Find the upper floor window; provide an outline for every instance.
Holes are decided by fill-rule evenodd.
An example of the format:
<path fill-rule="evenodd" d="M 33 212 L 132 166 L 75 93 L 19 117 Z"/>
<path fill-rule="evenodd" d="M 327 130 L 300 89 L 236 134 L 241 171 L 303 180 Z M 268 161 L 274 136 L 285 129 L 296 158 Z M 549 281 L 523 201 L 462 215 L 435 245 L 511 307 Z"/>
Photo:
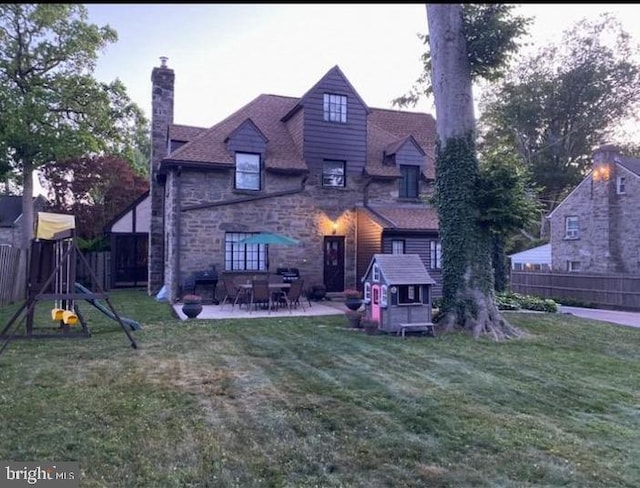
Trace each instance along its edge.
<path fill-rule="evenodd" d="M 575 239 L 579 238 L 579 216 L 566 216 L 565 219 L 565 239 Z"/>
<path fill-rule="evenodd" d="M 261 172 L 260 155 L 247 153 L 235 153 L 235 188 L 245 190 L 261 190 Z"/>
<path fill-rule="evenodd" d="M 400 181 L 399 197 L 404 198 L 418 198 L 419 194 L 419 183 L 420 167 L 412 165 L 400 165 L 399 167 L 400 173 L 402 177 Z"/>
<path fill-rule="evenodd" d="M 332 94 L 324 93 L 324 121 L 347 123 L 347 96 Z"/>
<path fill-rule="evenodd" d="M 430 241 L 430 269 L 441 269 L 442 265 L 441 243 L 437 241 Z"/>
<path fill-rule="evenodd" d="M 230 233 L 225 233 L 225 270 L 229 271 L 233 270 L 248 271 L 259 271 L 266 270 L 267 256 L 267 246 L 263 244 L 239 244 L 240 241 L 255 234 L 252 233 Z"/>
<path fill-rule="evenodd" d="M 341 187 L 345 186 L 345 161 L 325 160 L 323 163 L 322 186 Z"/>
<path fill-rule="evenodd" d="M 626 186 L 625 188 L 626 183 L 626 179 L 624 176 L 620 176 L 618 177 L 617 178 L 617 193 L 620 194 L 625 194 L 626 192 Z"/>
<path fill-rule="evenodd" d="M 404 254 L 405 250 L 405 241 L 403 240 L 393 240 L 391 241 L 392 249 L 392 254 Z"/>

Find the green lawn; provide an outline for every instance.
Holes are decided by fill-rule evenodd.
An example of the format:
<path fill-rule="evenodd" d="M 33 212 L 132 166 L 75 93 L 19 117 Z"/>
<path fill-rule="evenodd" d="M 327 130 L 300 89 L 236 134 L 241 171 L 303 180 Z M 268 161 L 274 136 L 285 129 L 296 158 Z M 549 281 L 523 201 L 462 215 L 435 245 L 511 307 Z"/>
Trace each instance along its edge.
<path fill-rule="evenodd" d="M 531 333 L 528 339 L 498 344 L 458 334 L 402 340 L 394 336 L 370 336 L 346 328 L 344 316 L 183 322 L 173 317 L 167 304 L 158 303 L 140 290 L 109 293 L 118 312 L 142 323 L 144 329 L 132 333 L 140 346 L 133 350 L 119 325 L 88 305 L 82 307 L 93 334 L 89 339 L 14 341 L 0 358 L 0 459 L 20 461 L 79 461 L 82 487 L 112 487 L 447 487 L 637 487 L 640 474 L 640 330 L 558 315 L 510 314 L 511 321 Z M 15 307 L 0 309 L 2 326 Z"/>

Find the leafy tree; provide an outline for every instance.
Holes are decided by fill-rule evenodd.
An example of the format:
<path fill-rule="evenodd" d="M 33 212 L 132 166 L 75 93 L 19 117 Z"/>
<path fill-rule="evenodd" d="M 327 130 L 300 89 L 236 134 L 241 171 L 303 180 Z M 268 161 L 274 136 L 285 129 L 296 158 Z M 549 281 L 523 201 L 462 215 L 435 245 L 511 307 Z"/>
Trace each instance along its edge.
<path fill-rule="evenodd" d="M 0 4 L 0 134 L 0 169 L 8 167 L 19 174 L 23 189 L 23 248 L 28 250 L 33 231 L 33 209 L 31 203 L 33 191 L 32 175 L 34 170 L 46 163 L 105 151 L 112 154 L 125 154 L 134 143 L 136 131 L 145 123 L 141 110 L 128 98 L 125 88 L 119 80 L 107 84 L 96 81 L 92 76 L 99 51 L 117 39 L 116 32 L 108 26 L 101 27 L 87 23 L 87 10 L 82 4 Z"/>
<path fill-rule="evenodd" d="M 526 31 L 527 26 L 531 23 L 531 19 L 523 16 L 514 16 L 512 12 L 516 5 L 500 4 L 462 4 L 463 12 L 463 29 L 467 45 L 467 58 L 469 62 L 472 81 L 482 80 L 493 81 L 500 79 L 505 74 L 520 46 L 518 40 Z M 419 39 L 424 43 L 427 48 L 421 58 L 424 68 L 423 72 L 416 81 L 408 93 L 393 100 L 393 104 L 399 107 L 415 106 L 421 97 L 433 94 L 433 87 L 431 81 L 432 61 L 429 46 L 430 38 L 429 34 L 418 34 Z M 500 49 L 493 49 L 498 45 Z"/>
<path fill-rule="evenodd" d="M 492 246 L 492 260 L 494 271 L 494 287 L 496 291 L 505 291 L 507 282 L 508 269 L 506 261 L 506 251 L 509 238 L 514 234 L 536 222 L 542 210 L 538 197 L 538 189 L 533 185 L 528 171 L 516 154 L 508 151 L 500 151 L 495 149 L 480 158 L 480 176 L 476 193 L 480 226 L 490 231 Z"/>
<path fill-rule="evenodd" d="M 84 242 L 98 242 L 102 240 L 104 226 L 129 205 L 136 198 L 149 189 L 149 183 L 147 177 L 136 174 L 128 163 L 121 158 L 110 156 L 101 156 L 97 157 L 86 157 L 49 163 L 42 167 L 42 172 L 49 186 L 48 195 L 52 211 L 74 214 L 76 218 L 77 235 Z"/>
<path fill-rule="evenodd" d="M 468 46 L 466 34 L 471 31 L 465 25 L 462 4 L 427 4 L 427 14 L 431 63 L 431 84 L 435 98 L 437 135 L 436 152 L 436 185 L 435 198 L 439 216 L 443 253 L 443 317 L 441 321 L 445 329 L 451 329 L 457 324 L 472 332 L 475 337 L 487 335 L 497 340 L 520 336 L 522 332 L 507 322 L 496 308 L 493 295 L 493 274 L 491 262 L 491 217 L 484 221 L 482 202 L 478 197 L 478 189 L 483 188 L 476 148 L 476 133 L 472 86 L 473 73 L 481 73 L 480 67 L 488 58 L 486 72 L 493 73 L 490 67 L 493 62 L 499 63 L 506 57 L 494 55 L 486 57 L 479 56 L 485 52 L 496 52 L 513 50 L 513 44 L 502 39 L 498 42 L 485 44 L 483 49 L 472 50 Z M 478 65 L 471 61 L 471 53 L 477 55 Z M 499 28 L 500 22 L 490 24 Z"/>
<path fill-rule="evenodd" d="M 480 105 L 482 109 L 482 122 L 487 143 L 507 147 L 518 153 L 529 169 L 535 182 L 541 189 L 541 198 L 548 213 L 580 182 L 590 167 L 593 148 L 610 139 L 621 120 L 637 112 L 640 95 L 640 67 L 634 60 L 635 48 L 618 20 L 608 14 L 597 21 L 582 20 L 566 32 L 560 45 L 550 45 L 524 60 L 499 84 L 492 85 L 485 93 Z"/>

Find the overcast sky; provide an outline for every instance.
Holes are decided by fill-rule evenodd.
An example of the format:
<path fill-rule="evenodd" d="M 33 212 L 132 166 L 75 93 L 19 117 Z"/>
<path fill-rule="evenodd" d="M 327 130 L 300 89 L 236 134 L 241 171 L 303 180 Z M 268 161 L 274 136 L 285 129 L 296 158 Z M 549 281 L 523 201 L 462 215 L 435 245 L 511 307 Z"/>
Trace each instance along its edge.
<path fill-rule="evenodd" d="M 124 83 L 130 96 L 150 118 L 151 100 L 151 72 L 161 56 L 167 56 L 169 66 L 176 71 L 174 123 L 207 127 L 211 126 L 263 93 L 300 97 L 332 67 L 338 64 L 367 105 L 378 108 L 392 108 L 391 100 L 406 93 L 421 73 L 420 56 L 424 49 L 417 35 L 427 31 L 425 4 L 325 4 L 303 5 L 263 4 L 88 4 L 89 21 L 101 25 L 108 24 L 118 32 L 119 40 L 107 47 L 100 57 L 95 76 L 107 82 L 119 77 Z M 581 18 L 595 19 L 604 11 L 615 13 L 636 42 L 640 42 L 640 4 L 527 4 L 518 7 L 518 13 L 537 18 L 530 30 L 534 47 L 559 39 L 560 33 Z M 414 110 L 436 114 L 431 101 L 423 100 Z"/>

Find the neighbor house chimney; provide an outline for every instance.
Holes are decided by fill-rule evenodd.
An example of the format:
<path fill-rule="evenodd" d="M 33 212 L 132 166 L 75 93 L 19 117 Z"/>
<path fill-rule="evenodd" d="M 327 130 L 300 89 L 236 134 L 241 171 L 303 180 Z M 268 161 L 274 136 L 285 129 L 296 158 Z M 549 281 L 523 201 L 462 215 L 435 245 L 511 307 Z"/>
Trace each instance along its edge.
<path fill-rule="evenodd" d="M 168 57 L 161 56 L 160 61 L 160 67 L 154 67 L 151 74 L 152 88 L 151 140 L 150 183 L 151 211 L 149 243 L 148 278 L 148 294 L 155 294 L 161 288 L 164 283 L 164 181 L 157 176 L 161 160 L 168 155 L 168 127 L 173 124 L 174 102 L 174 84 L 175 78 L 174 71 L 167 66 Z"/>

